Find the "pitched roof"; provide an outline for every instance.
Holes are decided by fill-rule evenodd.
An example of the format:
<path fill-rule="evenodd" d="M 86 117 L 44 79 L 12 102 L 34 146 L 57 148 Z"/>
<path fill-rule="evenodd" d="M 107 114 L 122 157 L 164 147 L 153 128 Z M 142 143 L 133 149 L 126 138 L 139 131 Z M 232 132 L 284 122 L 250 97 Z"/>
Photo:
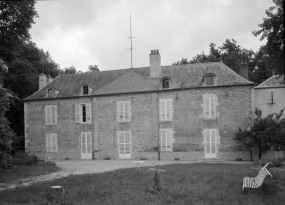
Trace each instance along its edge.
<path fill-rule="evenodd" d="M 86 84 L 92 88 L 93 88 L 92 95 L 103 95 L 125 93 L 147 92 L 156 91 L 159 89 L 159 85 L 150 80 L 150 67 L 144 67 L 140 68 L 126 69 L 120 70 L 102 71 L 85 73 L 71 74 L 64 74 L 59 76 L 43 88 L 24 100 L 28 100 L 45 99 L 47 88 L 52 87 L 60 91 L 56 98 L 80 96 L 80 89 L 83 84 Z M 217 86 L 230 85 L 253 85 L 253 83 L 240 76 L 224 64 L 220 62 L 215 62 L 211 63 L 204 63 L 169 66 L 161 66 L 161 77 L 168 76 L 172 81 L 175 89 L 184 88 L 198 87 L 202 86 L 203 76 L 208 73 L 212 73 L 216 75 L 217 81 Z"/>
<path fill-rule="evenodd" d="M 285 87 L 285 83 L 284 76 L 280 75 L 274 75 L 259 85 L 254 88 L 263 88 L 278 87 Z"/>

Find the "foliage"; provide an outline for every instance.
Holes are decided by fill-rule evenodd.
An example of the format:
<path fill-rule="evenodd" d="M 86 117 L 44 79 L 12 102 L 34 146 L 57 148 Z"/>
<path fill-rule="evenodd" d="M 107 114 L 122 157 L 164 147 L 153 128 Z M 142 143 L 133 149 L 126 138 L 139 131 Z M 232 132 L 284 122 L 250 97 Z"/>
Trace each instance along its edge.
<path fill-rule="evenodd" d="M 257 109 L 255 111 L 256 117 L 254 121 L 253 128 L 252 126 L 250 130 L 242 130 L 240 127 L 239 130 L 235 135 L 234 139 L 239 141 L 243 141 L 244 145 L 248 148 L 258 147 L 259 151 L 259 159 L 261 159 L 261 156 L 264 151 L 269 150 L 272 146 L 273 144 L 277 144 L 284 147 L 285 145 L 285 120 L 280 118 L 283 114 L 283 110 L 281 110 L 279 114 L 273 113 L 275 114 L 270 114 L 264 118 L 262 118 L 262 114 L 261 110 Z"/>
<path fill-rule="evenodd" d="M 21 1 L 0 1 L 0 23 L 1 27 L 0 32 L 0 55 L 2 59 L 6 62 L 11 63 L 11 61 L 19 56 L 22 50 L 22 46 L 24 42 L 27 42 L 30 38 L 29 30 L 34 22 L 33 18 L 38 16 L 35 10 L 35 0 L 25 0 Z"/>
<path fill-rule="evenodd" d="M 263 23 L 259 24 L 260 30 L 253 31 L 254 36 L 260 36 L 260 40 L 262 40 L 267 39 L 267 43 L 264 47 L 264 53 L 268 55 L 270 64 L 270 69 L 275 71 L 280 74 L 284 74 L 284 26 L 283 5 L 283 1 L 281 0 L 273 0 L 273 1 L 275 5 L 267 10 L 266 11 L 267 18 L 263 18 Z"/>
<path fill-rule="evenodd" d="M 264 194 L 243 195 L 241 188 L 242 186 L 242 179 L 246 176 L 253 177 L 257 174 L 252 172 L 252 165 L 246 164 L 232 164 L 196 163 L 194 164 L 178 164 L 159 166 L 160 170 L 165 168 L 166 172 L 160 173 L 164 180 L 163 189 L 156 194 L 151 194 L 145 191 L 149 184 L 149 178 L 153 177 L 153 172 L 147 172 L 148 168 L 142 168 L 142 171 L 136 172 L 134 168 L 128 169 L 123 169 L 104 173 L 80 175 L 73 175 L 59 179 L 33 184 L 32 185 L 11 190 L 5 190 L 0 192 L 0 204 L 104 204 L 114 204 L 118 205 L 131 204 L 155 204 L 159 205 L 174 204 L 191 204 L 220 205 L 224 204 L 229 205 L 249 205 L 247 204 L 256 205 L 264 204 L 277 205 L 284 204 L 285 197 L 284 192 L 280 190 L 278 182 L 284 182 L 285 176 L 279 175 L 273 175 L 273 179 L 269 178 L 265 179 L 263 190 Z M 51 198 L 49 186 L 61 185 L 65 189 L 65 194 L 56 198 Z"/>
<path fill-rule="evenodd" d="M 153 181 L 153 191 L 155 192 L 163 190 L 162 189 L 161 185 L 160 178 L 158 171 L 157 170 L 154 172 Z"/>
<path fill-rule="evenodd" d="M 10 91 L 4 88 L 0 85 L 0 169 L 4 168 L 8 168 L 12 166 L 12 158 L 11 156 L 13 138 L 15 135 L 14 133 L 9 126 L 9 122 L 6 117 L 5 115 L 9 108 L 13 100 L 15 99 Z"/>
<path fill-rule="evenodd" d="M 73 66 L 72 66 L 65 68 L 64 71 L 65 74 L 75 74 L 77 72 L 75 67 Z"/>
<path fill-rule="evenodd" d="M 13 164 L 16 165 L 24 165 L 33 166 L 38 165 L 38 164 L 40 160 L 37 156 L 31 155 L 30 154 L 19 151 L 20 152 L 18 152 L 12 156 L 13 158 Z"/>
<path fill-rule="evenodd" d="M 89 73 L 90 72 L 99 71 L 99 69 L 98 65 L 89 65 L 88 68 Z"/>

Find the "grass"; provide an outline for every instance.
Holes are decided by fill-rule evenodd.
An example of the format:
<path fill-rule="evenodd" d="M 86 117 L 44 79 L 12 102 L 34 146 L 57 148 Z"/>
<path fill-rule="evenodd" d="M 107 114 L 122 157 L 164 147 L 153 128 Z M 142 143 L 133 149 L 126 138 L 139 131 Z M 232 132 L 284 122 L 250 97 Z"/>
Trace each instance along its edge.
<path fill-rule="evenodd" d="M 11 183 L 14 181 L 24 178 L 32 177 L 41 175 L 45 175 L 50 173 L 58 171 L 60 169 L 52 162 L 40 162 L 38 163 L 40 164 L 31 166 L 23 165 L 17 165 L 13 168 L 9 169 L 4 169 L 0 170 L 0 183 Z"/>
<path fill-rule="evenodd" d="M 153 184 L 152 178 L 154 173 L 143 167 L 141 172 L 134 169 L 123 169 L 107 173 L 84 175 L 76 175 L 47 182 L 40 182 L 27 187 L 17 188 L 13 190 L 7 190 L 0 192 L 0 204 L 93 204 L 145 204 L 178 204 L 225 205 L 241 205 L 246 204 L 257 205 L 276 205 L 285 204 L 285 192 L 280 189 L 277 182 L 285 181 L 285 175 L 273 175 L 274 179 L 267 178 L 263 189 L 265 193 L 247 194 L 242 193 L 242 179 L 246 176 L 255 176 L 251 169 L 251 165 L 223 164 L 177 164 L 171 165 L 160 166 L 159 169 L 163 169 L 167 172 L 160 172 L 162 190 L 154 194 L 147 191 Z M 60 185 L 65 189 L 65 194 L 54 194 L 50 192 L 50 186 Z"/>

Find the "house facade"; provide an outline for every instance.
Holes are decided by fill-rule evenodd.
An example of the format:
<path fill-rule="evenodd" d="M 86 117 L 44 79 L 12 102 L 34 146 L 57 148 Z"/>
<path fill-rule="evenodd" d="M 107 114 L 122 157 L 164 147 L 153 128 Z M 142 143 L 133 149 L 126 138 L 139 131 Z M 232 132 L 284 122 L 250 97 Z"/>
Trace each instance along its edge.
<path fill-rule="evenodd" d="M 211 158 L 227 160 L 234 160 L 239 157 L 245 160 L 250 160 L 250 153 L 244 146 L 233 139 L 239 127 L 246 129 L 251 126 L 254 107 L 253 98 L 253 88 L 254 84 L 236 73 L 221 62 L 168 66 L 161 66 L 161 58 L 158 50 L 153 50 L 150 55 L 150 67 L 108 71 L 97 71 L 88 73 L 60 75 L 31 96 L 25 99 L 25 133 L 26 151 L 45 158 L 60 159 L 106 159 L 151 159 L 172 160 L 176 158 L 182 160 L 197 160 Z M 44 74 L 40 79 L 45 78 Z"/>

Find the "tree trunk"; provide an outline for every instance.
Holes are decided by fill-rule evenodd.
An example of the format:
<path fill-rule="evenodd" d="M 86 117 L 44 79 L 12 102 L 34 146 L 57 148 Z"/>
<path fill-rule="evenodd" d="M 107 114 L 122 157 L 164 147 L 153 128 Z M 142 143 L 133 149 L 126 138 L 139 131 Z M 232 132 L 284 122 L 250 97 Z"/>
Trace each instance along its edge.
<path fill-rule="evenodd" d="M 262 151 L 261 147 L 261 143 L 259 141 L 259 161 L 261 159 Z"/>

